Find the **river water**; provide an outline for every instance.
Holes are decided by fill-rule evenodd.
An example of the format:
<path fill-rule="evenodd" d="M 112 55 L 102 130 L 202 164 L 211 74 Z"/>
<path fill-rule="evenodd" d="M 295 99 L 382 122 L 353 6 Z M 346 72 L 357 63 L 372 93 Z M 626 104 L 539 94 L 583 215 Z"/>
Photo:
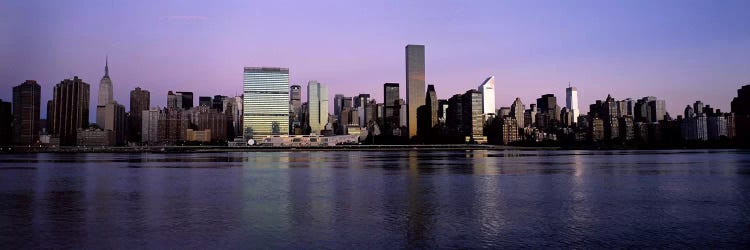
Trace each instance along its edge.
<path fill-rule="evenodd" d="M 0 246 L 6 249 L 31 248 L 120 248 L 281 248 L 285 249 L 418 248 L 737 248 L 750 246 L 750 152 L 730 150 L 649 151 L 354 151 L 149 154 L 0 154 Z"/>

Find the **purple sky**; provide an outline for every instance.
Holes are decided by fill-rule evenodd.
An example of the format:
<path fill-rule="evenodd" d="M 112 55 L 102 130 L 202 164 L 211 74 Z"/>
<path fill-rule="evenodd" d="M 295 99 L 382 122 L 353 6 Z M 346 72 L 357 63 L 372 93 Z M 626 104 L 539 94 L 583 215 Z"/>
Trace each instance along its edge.
<path fill-rule="evenodd" d="M 167 90 L 192 91 L 197 95 L 234 95 L 242 92 L 242 69 L 245 65 L 290 67 L 291 83 L 305 86 L 308 80 L 317 80 L 329 87 L 329 95 L 367 93 L 382 101 L 382 83 L 401 82 L 402 98 L 405 90 L 404 45 L 426 44 L 427 83 L 436 85 L 438 97 L 444 98 L 476 87 L 489 75 L 496 75 L 498 107 L 509 106 L 517 95 L 527 105 L 544 93 L 558 95 L 558 104 L 564 105 L 564 89 L 570 81 L 578 88 L 581 110 L 586 113 L 589 104 L 610 94 L 617 99 L 636 98 L 651 95 L 667 100 L 667 109 L 674 117 L 682 112 L 684 106 L 698 100 L 726 111 L 741 84 L 750 84 L 750 1 L 517 1 L 390 1 L 361 3 L 356 1 L 218 1 L 118 1 L 0 1 L 0 99 L 10 100 L 12 87 L 28 79 L 37 80 L 43 87 L 42 100 L 51 99 L 53 85 L 76 74 L 92 85 L 92 106 L 96 104 L 96 95 L 103 72 L 105 54 L 109 54 L 111 75 L 117 101 L 129 106 L 129 91 L 138 86 L 151 91 L 152 105 L 165 106 Z"/>

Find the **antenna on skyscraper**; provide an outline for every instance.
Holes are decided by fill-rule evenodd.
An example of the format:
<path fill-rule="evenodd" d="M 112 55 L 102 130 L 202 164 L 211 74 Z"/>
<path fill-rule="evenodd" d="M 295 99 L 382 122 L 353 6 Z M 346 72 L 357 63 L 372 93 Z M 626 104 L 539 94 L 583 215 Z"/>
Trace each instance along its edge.
<path fill-rule="evenodd" d="M 569 80 L 569 87 L 568 85 L 569 89 L 571 86 L 571 82 Z"/>

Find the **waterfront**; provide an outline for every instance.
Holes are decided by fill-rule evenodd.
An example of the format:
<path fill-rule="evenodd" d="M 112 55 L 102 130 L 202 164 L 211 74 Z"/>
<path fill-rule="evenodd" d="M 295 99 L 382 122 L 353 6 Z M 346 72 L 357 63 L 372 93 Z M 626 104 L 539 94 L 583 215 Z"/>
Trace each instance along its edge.
<path fill-rule="evenodd" d="M 502 247 L 625 248 L 743 247 L 750 244 L 750 152 L 731 150 L 617 151 L 502 151 L 478 150 L 423 151 L 398 151 L 264 152 L 141 154 L 2 154 L 0 160 L 0 244 L 9 248 L 328 248 L 497 248 Z"/>

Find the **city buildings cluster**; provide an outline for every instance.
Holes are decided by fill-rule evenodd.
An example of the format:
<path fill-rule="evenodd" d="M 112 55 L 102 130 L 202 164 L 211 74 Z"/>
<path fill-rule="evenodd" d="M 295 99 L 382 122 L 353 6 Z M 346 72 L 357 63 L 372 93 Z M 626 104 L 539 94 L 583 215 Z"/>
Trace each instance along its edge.
<path fill-rule="evenodd" d="M 130 91 L 130 106 L 128 110 L 113 98 L 113 82 L 109 75 L 108 59 L 105 63 L 105 72 L 99 83 L 94 125 L 89 123 L 90 85 L 79 78 L 65 79 L 53 87 L 53 100 L 48 100 L 46 119 L 40 119 L 41 87 L 35 80 L 28 80 L 13 88 L 13 103 L 0 101 L 0 145 L 35 146 L 113 146 L 136 145 L 269 145 L 280 146 L 331 145 L 345 143 L 391 144 L 447 144 L 484 143 L 508 145 L 618 145 L 677 146 L 691 143 L 716 142 L 732 145 L 750 142 L 750 85 L 742 86 L 731 103 L 731 112 L 723 112 L 699 101 L 685 107 L 684 113 L 674 118 L 666 111 L 666 101 L 652 96 L 634 99 L 617 100 L 610 96 L 589 105 L 589 113 L 581 114 L 578 102 L 578 90 L 570 85 L 566 90 L 564 106 L 560 106 L 554 94 L 544 94 L 526 106 L 519 97 L 508 106 L 497 107 L 495 101 L 495 76 L 489 76 L 476 87 L 440 100 L 437 96 L 437 87 L 425 81 L 425 46 L 408 44 L 405 49 L 406 96 L 400 97 L 400 83 L 383 83 L 383 101 L 379 102 L 367 92 L 352 96 L 333 94 L 333 114 L 329 113 L 330 96 L 327 85 L 312 79 L 306 84 L 307 100 L 302 99 L 302 85 L 290 85 L 290 69 L 277 67 L 245 67 L 243 71 L 243 94 L 238 96 L 199 96 L 196 107 L 193 92 L 168 91 L 166 104 L 163 108 L 150 104 L 151 92 L 139 87 Z"/>

